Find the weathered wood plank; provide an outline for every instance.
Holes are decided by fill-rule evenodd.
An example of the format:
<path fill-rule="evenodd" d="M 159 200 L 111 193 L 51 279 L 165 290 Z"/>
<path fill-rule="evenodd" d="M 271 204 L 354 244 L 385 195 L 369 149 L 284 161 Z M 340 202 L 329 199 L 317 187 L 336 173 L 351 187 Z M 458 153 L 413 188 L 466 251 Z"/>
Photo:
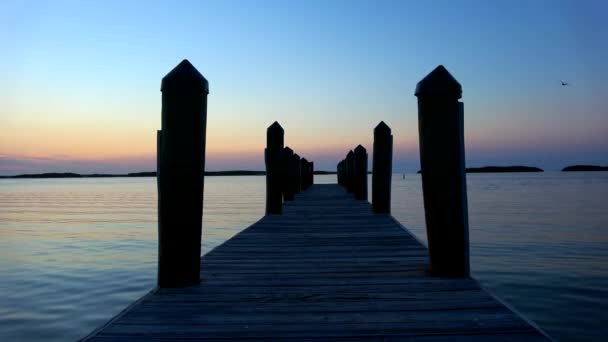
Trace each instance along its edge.
<path fill-rule="evenodd" d="M 368 202 L 355 200 L 336 185 L 315 185 L 283 206 L 283 215 L 265 216 L 201 258 L 201 283 L 197 286 L 175 289 L 157 289 L 87 339 L 95 341 L 190 340 L 220 341 L 250 339 L 255 340 L 292 339 L 298 341 L 326 340 L 331 341 L 444 341 L 507 341 L 516 340 L 533 341 L 546 340 L 545 336 L 486 292 L 472 279 L 433 278 L 427 275 L 428 253 L 425 247 L 390 216 L 373 214 Z"/>
<path fill-rule="evenodd" d="M 305 342 L 316 342 L 320 340 L 332 342 L 359 342 L 363 341 L 370 342 L 409 342 L 413 341 L 424 342 L 452 341 L 455 342 L 483 342 L 487 341 L 506 342 L 515 341 L 524 342 L 537 341 L 541 340 L 536 332 L 511 332 L 505 331 L 497 334 L 448 334 L 426 335 L 414 335 L 414 334 L 375 336 L 351 336 L 347 337 L 325 336 L 318 336 L 314 338 L 306 338 L 290 337 L 290 341 Z M 100 336 L 95 338 L 96 341 L 104 342 L 113 341 L 127 341 L 131 342 L 154 341 L 175 341 L 176 339 L 171 337 L 149 336 L 144 337 L 130 336 L 121 336 L 114 335 L 110 336 Z M 180 340 L 193 340 L 211 342 L 227 341 L 227 339 L 221 339 L 216 337 L 200 336 L 180 336 Z M 255 340 L 264 341 L 264 338 L 249 337 L 248 339 Z"/>

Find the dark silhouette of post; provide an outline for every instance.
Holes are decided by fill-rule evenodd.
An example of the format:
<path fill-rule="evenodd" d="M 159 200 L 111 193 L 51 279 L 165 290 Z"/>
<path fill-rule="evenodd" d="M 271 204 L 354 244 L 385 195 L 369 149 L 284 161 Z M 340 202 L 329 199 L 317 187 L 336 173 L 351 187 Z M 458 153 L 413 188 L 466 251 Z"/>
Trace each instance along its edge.
<path fill-rule="evenodd" d="M 308 187 L 308 163 L 307 159 L 303 158 L 302 157 L 300 164 L 300 171 L 301 169 L 300 176 L 300 180 L 301 190 L 303 191 L 307 189 Z"/>
<path fill-rule="evenodd" d="M 184 287 L 198 284 L 200 280 L 200 266 L 205 154 L 208 82 L 188 60 L 184 60 L 163 78 L 161 83 L 162 101 L 162 118 L 161 129 L 157 134 L 157 155 L 158 219 L 159 245 L 158 264 L 158 286 L 163 287 Z"/>
<path fill-rule="evenodd" d="M 337 164 L 336 169 L 336 171 L 337 181 L 339 185 L 343 186 L 342 172 L 343 166 L 343 161 L 341 161 Z"/>
<path fill-rule="evenodd" d="M 354 193 L 354 172 L 355 166 L 354 153 L 352 150 L 347 153 L 346 158 L 346 189 L 348 193 Z"/>
<path fill-rule="evenodd" d="M 390 129 L 382 120 L 374 130 L 373 156 L 372 173 L 372 208 L 375 213 L 390 213 L 391 209 L 391 190 L 393 137 Z"/>
<path fill-rule="evenodd" d="M 468 219 L 466 185 L 463 118 L 463 105 L 459 100 L 462 94 L 461 86 L 445 68 L 440 65 L 417 84 L 415 94 L 418 100 L 419 139 L 422 181 L 430 263 L 430 273 L 437 276 L 460 277 L 469 277 Z"/>
<path fill-rule="evenodd" d="M 283 182 L 283 197 L 285 201 L 290 201 L 294 200 L 294 187 L 292 184 L 295 171 L 293 169 L 293 151 L 289 147 L 285 147 L 283 151 L 283 169 L 284 173 Z"/>
<path fill-rule="evenodd" d="M 346 161 L 347 160 L 343 159 L 340 164 L 340 170 L 341 176 L 340 174 L 341 181 L 341 185 L 344 187 L 346 187 L 346 180 L 345 182 L 346 176 Z"/>
<path fill-rule="evenodd" d="M 293 163 L 294 176 L 292 186 L 293 184 L 294 194 L 298 194 L 302 191 L 301 186 L 301 166 L 300 162 L 301 158 L 298 154 L 294 152 Z"/>
<path fill-rule="evenodd" d="M 282 191 L 284 174 L 283 170 L 284 130 L 276 120 L 267 130 L 267 146 L 265 150 L 266 178 L 266 214 L 282 214 Z"/>
<path fill-rule="evenodd" d="M 309 178 L 308 185 L 309 187 L 313 185 L 314 183 L 314 163 L 312 160 L 309 164 Z"/>
<path fill-rule="evenodd" d="M 343 159 L 340 163 L 340 173 L 341 183 L 342 187 L 346 188 L 346 171 L 347 173 L 346 164 L 346 159 Z"/>
<path fill-rule="evenodd" d="M 359 145 L 354 149 L 354 191 L 355 199 L 360 200 L 368 200 L 367 177 L 368 173 L 367 170 L 367 166 L 368 158 L 366 150 L 363 146 Z"/>

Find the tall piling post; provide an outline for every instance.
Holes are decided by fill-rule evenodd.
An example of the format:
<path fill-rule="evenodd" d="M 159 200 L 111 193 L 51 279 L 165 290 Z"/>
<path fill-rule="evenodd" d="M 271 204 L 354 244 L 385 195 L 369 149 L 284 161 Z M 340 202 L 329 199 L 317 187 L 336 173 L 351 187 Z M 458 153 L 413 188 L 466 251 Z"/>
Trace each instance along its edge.
<path fill-rule="evenodd" d="M 374 130 L 373 156 L 372 169 L 372 208 L 375 213 L 385 213 L 387 214 L 391 212 L 391 191 L 392 169 L 393 136 L 390 129 L 382 120 Z"/>
<path fill-rule="evenodd" d="M 343 185 L 342 178 L 342 166 L 343 162 L 341 161 L 337 164 L 336 168 L 336 172 L 337 182 L 341 187 Z"/>
<path fill-rule="evenodd" d="M 336 164 L 336 176 L 337 184 L 340 185 L 341 185 L 340 174 L 340 162 Z"/>
<path fill-rule="evenodd" d="M 429 272 L 436 276 L 459 277 L 469 277 L 469 255 L 468 222 L 465 163 L 463 105 L 459 100 L 462 95 L 462 87 L 441 64 L 417 84 L 415 94 L 418 99 L 419 140 L 422 182 L 430 262 Z"/>
<path fill-rule="evenodd" d="M 293 161 L 293 156 L 294 154 L 292 149 L 286 146 L 283 151 L 283 156 L 282 160 L 283 164 L 283 171 L 284 173 L 282 190 L 283 188 L 283 197 L 285 201 L 290 201 L 294 200 L 294 186 L 292 185 L 294 174 L 293 165 L 292 167 Z"/>
<path fill-rule="evenodd" d="M 314 183 L 314 162 L 312 161 L 310 162 L 309 163 L 309 178 L 308 185 L 309 187 L 313 185 Z"/>
<path fill-rule="evenodd" d="M 352 150 L 347 153 L 346 158 L 346 189 L 348 193 L 354 193 L 354 174 L 355 166 L 354 153 Z"/>
<path fill-rule="evenodd" d="M 162 101 L 162 110 L 161 129 L 157 134 L 157 177 L 158 199 L 158 237 L 159 241 L 158 262 L 158 287 L 182 287 L 195 285 L 200 282 L 200 269 L 205 153 L 207 110 L 208 82 L 188 60 L 184 60 L 163 78 L 161 83 Z"/>
<path fill-rule="evenodd" d="M 368 200 L 368 185 L 367 181 L 368 177 L 368 169 L 367 165 L 368 161 L 368 156 L 366 150 L 362 145 L 358 145 L 354 151 L 354 191 L 355 199 L 360 200 Z"/>
<path fill-rule="evenodd" d="M 341 162 L 341 180 L 342 178 L 341 184 L 345 189 L 346 187 L 346 161 L 344 158 Z"/>
<path fill-rule="evenodd" d="M 282 203 L 283 201 L 282 190 L 284 178 L 283 159 L 284 139 L 284 130 L 276 120 L 267 130 L 267 146 L 265 150 L 266 178 L 266 214 L 282 214 Z"/>
<path fill-rule="evenodd" d="M 346 166 L 346 159 L 343 159 L 341 163 L 341 173 L 342 183 L 341 183 L 344 188 L 346 188 L 346 177 L 347 171 Z"/>
<path fill-rule="evenodd" d="M 301 169 L 300 176 L 300 180 L 301 190 L 303 191 L 307 189 L 308 187 L 308 163 L 307 159 L 303 158 L 302 158 L 300 162 L 300 171 Z"/>
<path fill-rule="evenodd" d="M 292 185 L 294 190 L 294 194 L 299 194 L 304 189 L 301 189 L 301 160 L 300 156 L 296 153 L 294 153 L 293 162 L 292 166 L 294 171 L 294 173 L 292 181 Z"/>

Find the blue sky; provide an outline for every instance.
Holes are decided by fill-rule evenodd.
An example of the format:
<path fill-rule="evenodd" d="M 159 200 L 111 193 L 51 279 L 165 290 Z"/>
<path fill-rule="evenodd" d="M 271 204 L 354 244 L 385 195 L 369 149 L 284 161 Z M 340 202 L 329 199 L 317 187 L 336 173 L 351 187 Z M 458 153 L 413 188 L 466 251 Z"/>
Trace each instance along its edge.
<path fill-rule="evenodd" d="M 150 170 L 154 168 L 155 130 L 160 128 L 160 78 L 187 57 L 210 82 L 207 143 L 207 167 L 211 170 L 239 168 L 263 169 L 264 129 L 277 119 L 286 130 L 286 143 L 323 169 L 333 169 L 341 154 L 361 143 L 371 151 L 372 129 L 381 119 L 391 126 L 395 139 L 395 172 L 414 171 L 418 168 L 416 82 L 441 63 L 462 83 L 465 108 L 465 137 L 468 166 L 527 164 L 554 170 L 573 163 L 608 164 L 608 103 L 607 94 L 608 26 L 604 17 L 608 9 L 606 1 L 164 1 L 8 1 L 0 3 L 0 104 L 0 125 L 5 132 L 0 139 L 0 174 L 52 171 L 115 172 Z M 571 82 L 571 87 L 561 87 L 559 80 Z"/>

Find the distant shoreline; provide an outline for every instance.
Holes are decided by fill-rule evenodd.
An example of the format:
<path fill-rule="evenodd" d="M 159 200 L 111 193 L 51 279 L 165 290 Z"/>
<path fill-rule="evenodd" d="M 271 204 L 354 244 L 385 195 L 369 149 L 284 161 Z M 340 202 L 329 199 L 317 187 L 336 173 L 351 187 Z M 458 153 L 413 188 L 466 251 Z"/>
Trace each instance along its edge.
<path fill-rule="evenodd" d="M 516 172 L 544 172 L 544 170 L 538 167 L 524 166 L 516 165 L 518 166 L 489 166 L 474 168 L 467 168 L 466 171 L 468 173 L 496 173 L 509 172 L 507 173 Z"/>
<path fill-rule="evenodd" d="M 37 179 L 60 178 L 115 178 L 152 177 L 156 177 L 156 172 L 152 171 L 153 172 L 139 172 L 123 174 L 82 174 L 66 172 L 64 173 L 51 173 L 29 174 L 24 174 L 8 176 L 0 176 L 0 179 Z M 262 176 L 267 173 L 264 171 L 236 170 L 230 170 L 226 171 L 209 171 L 205 172 L 205 176 Z M 335 172 L 323 171 L 314 171 L 314 175 L 324 175 L 335 174 Z"/>
<path fill-rule="evenodd" d="M 122 178 L 145 177 L 156 177 L 156 172 L 153 171 L 149 172 L 138 172 L 123 174 L 81 174 L 68 172 L 60 173 L 19 174 L 21 175 L 0 176 L 0 179 L 38 179 L 61 178 Z M 527 166 L 490 166 L 466 168 L 466 173 L 508 173 L 531 172 L 544 172 L 542 168 Z M 225 171 L 209 171 L 205 172 L 205 176 L 263 176 L 267 173 L 264 171 L 242 170 L 229 170 Z M 608 171 L 608 166 L 588 165 L 570 165 L 560 170 L 563 172 L 575 172 L 586 171 L 590 172 L 599 171 Z M 315 175 L 332 175 L 337 172 L 319 170 L 314 172 Z M 421 174 L 420 169 L 416 173 Z M 367 173 L 371 174 L 371 171 Z"/>
<path fill-rule="evenodd" d="M 569 172 L 588 171 L 608 171 L 608 166 L 588 165 L 573 165 L 565 167 L 560 171 L 564 172 Z"/>
<path fill-rule="evenodd" d="M 466 168 L 466 173 L 508 173 L 529 172 L 544 172 L 544 170 L 538 167 L 524 166 L 517 165 L 515 166 L 492 166 L 478 167 Z M 420 169 L 417 173 L 421 173 Z"/>

